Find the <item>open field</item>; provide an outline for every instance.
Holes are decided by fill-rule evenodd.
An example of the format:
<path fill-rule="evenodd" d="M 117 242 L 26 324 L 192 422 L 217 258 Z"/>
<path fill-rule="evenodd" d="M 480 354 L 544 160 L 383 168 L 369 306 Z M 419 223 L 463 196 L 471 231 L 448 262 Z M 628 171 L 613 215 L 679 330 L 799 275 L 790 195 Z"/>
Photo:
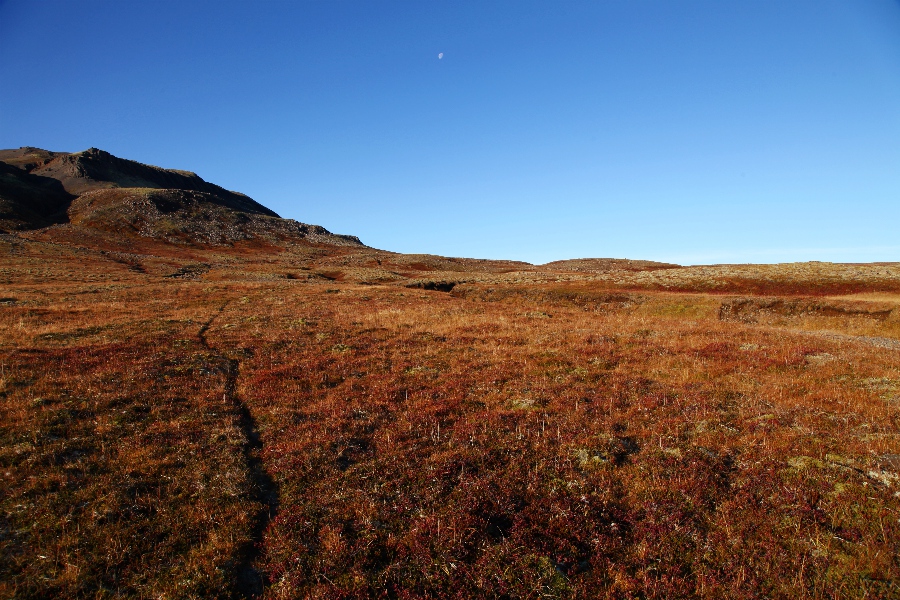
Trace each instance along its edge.
<path fill-rule="evenodd" d="M 896 598 L 900 586 L 900 266 L 807 264 L 676 268 L 670 265 L 557 263 L 543 268 L 514 262 L 447 259 L 320 244 L 207 246 L 120 242 L 53 227 L 0 239 L 0 596 L 12 598 L 179 598 L 202 597 L 337 598 Z"/>
<path fill-rule="evenodd" d="M 206 182 L 191 172 L 144 165 L 94 149 L 72 154 L 22 148 L 0 153 L 0 246 L 0 595 L 4 598 L 494 598 L 498 600 L 550 598 L 900 598 L 900 264 L 813 264 L 681 266 L 647 261 L 580 259 L 537 266 L 526 263 L 398 254 L 365 247 L 358 238 L 282 218 L 248 197 Z"/>

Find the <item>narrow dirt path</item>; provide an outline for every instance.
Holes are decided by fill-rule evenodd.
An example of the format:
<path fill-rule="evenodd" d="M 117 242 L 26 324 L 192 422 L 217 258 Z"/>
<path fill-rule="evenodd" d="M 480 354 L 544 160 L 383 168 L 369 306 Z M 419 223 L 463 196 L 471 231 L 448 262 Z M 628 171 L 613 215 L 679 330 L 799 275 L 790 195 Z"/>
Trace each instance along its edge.
<path fill-rule="evenodd" d="M 202 346 L 216 358 L 224 363 L 226 378 L 223 391 L 223 401 L 231 406 L 237 415 L 238 425 L 245 440 L 242 446 L 242 452 L 252 485 L 251 498 L 263 507 L 255 516 L 251 533 L 251 540 L 241 549 L 236 567 L 235 595 L 244 598 L 255 598 L 261 595 L 267 582 L 263 574 L 258 571 L 254 565 L 260 554 L 260 548 L 265 528 L 278 511 L 279 505 L 279 495 L 276 483 L 265 469 L 261 458 L 262 444 L 255 420 L 246 404 L 237 392 L 237 382 L 240 375 L 241 364 L 239 359 L 230 357 L 227 353 L 209 343 L 206 334 L 212 324 L 224 311 L 228 305 L 226 301 L 210 319 L 203 324 L 198 332 L 198 338 Z"/>

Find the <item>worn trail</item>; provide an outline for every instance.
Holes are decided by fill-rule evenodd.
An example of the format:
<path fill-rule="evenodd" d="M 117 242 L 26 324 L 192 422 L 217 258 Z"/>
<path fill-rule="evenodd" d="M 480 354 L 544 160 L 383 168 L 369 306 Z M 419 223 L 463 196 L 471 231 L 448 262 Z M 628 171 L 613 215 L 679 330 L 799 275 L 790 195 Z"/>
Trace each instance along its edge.
<path fill-rule="evenodd" d="M 266 584 L 265 577 L 254 565 L 259 557 L 263 534 L 268 524 L 278 511 L 279 505 L 279 494 L 276 484 L 263 465 L 261 454 L 263 446 L 255 420 L 246 404 L 237 392 L 237 382 L 240 375 L 240 360 L 229 355 L 225 352 L 209 343 L 206 333 L 212 324 L 224 311 L 229 303 L 224 303 L 212 317 L 201 326 L 198 335 L 201 345 L 225 364 L 225 373 L 226 377 L 223 393 L 223 401 L 231 406 L 237 415 L 238 425 L 245 440 L 242 451 L 252 485 L 252 499 L 263 507 L 255 516 L 251 537 L 251 541 L 242 548 L 236 569 L 235 590 L 236 595 L 245 598 L 253 598 L 261 595 Z"/>

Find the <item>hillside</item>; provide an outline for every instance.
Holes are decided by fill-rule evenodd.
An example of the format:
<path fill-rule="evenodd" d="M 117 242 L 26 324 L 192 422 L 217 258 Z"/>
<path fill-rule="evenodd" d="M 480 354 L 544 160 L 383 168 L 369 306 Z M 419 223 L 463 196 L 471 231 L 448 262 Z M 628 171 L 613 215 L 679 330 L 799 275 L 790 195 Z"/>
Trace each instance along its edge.
<path fill-rule="evenodd" d="M 89 150 L 90 158 L 27 149 L 2 153 L 5 211 L 17 225 L 0 236 L 0 598 L 404 598 L 605 599 L 900 598 L 900 263 L 681 266 L 623 259 L 582 259 L 537 265 L 520 262 L 392 253 L 270 214 L 267 209 L 188 174 L 138 165 Z"/>
<path fill-rule="evenodd" d="M 65 226 L 52 232 L 54 239 L 71 239 L 99 233 L 114 245 L 123 238 L 136 236 L 178 243 L 229 244 L 242 240 L 263 239 L 274 242 L 305 239 L 309 241 L 336 244 L 362 245 L 356 237 L 333 235 L 322 227 L 280 218 L 276 213 L 248 197 L 205 181 L 193 172 L 165 169 L 119 158 L 95 148 L 76 153 L 51 152 L 30 147 L 15 150 L 0 150 L 0 230 L 35 230 L 55 224 Z"/>

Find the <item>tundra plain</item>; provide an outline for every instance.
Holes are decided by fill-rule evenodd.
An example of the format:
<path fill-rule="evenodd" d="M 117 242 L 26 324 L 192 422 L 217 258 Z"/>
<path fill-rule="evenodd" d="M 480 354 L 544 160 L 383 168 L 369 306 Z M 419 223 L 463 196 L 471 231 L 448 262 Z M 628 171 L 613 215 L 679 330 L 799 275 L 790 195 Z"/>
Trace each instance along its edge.
<path fill-rule="evenodd" d="M 598 261 L 591 270 L 417 256 L 318 244 L 205 248 L 158 244 L 127 254 L 20 235 L 1 240 L 0 447 L 3 471 L 1 588 L 6 598 L 59 597 L 492 598 L 896 598 L 900 576 L 900 266 L 813 264 L 684 268 Z"/>
<path fill-rule="evenodd" d="M 585 259 L 544 265 L 391 253 L 260 212 L 247 216 L 203 203 L 205 196 L 149 188 L 92 188 L 72 201 L 66 218 L 0 234 L 0 596 L 7 598 L 742 598 L 898 598 L 900 590 L 900 263 L 681 266 L 643 261 Z"/>

